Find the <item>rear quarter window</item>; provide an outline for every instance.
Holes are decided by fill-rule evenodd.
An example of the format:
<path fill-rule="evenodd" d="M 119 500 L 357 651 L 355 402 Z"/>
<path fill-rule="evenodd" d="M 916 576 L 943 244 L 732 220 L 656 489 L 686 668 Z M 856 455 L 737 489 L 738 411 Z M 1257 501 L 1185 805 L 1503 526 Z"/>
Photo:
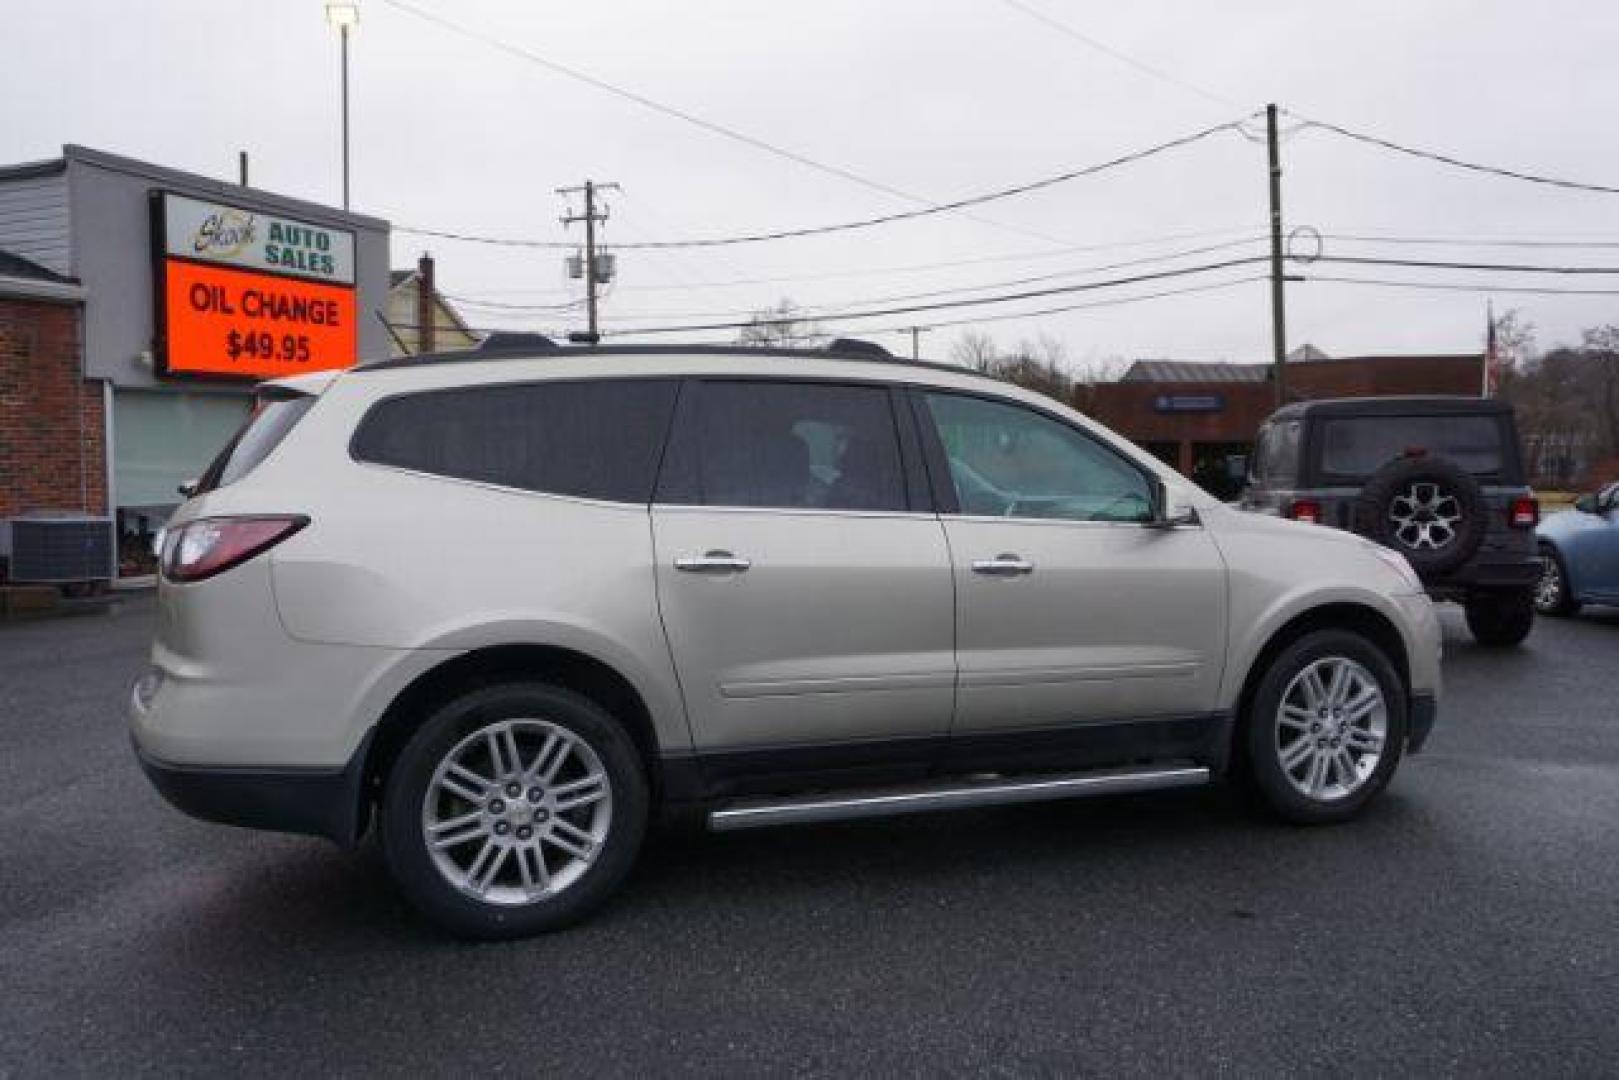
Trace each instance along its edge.
<path fill-rule="evenodd" d="M 313 396 L 300 394 L 292 397 L 260 398 L 246 422 L 199 479 L 196 490 L 198 494 L 226 486 L 243 478 L 265 460 L 286 437 L 317 399 Z"/>
<path fill-rule="evenodd" d="M 1444 457 L 1466 472 L 1482 476 L 1500 475 L 1505 463 L 1503 424 L 1497 415 L 1410 415 L 1330 418 L 1321 422 L 1321 472 L 1337 477 L 1366 478 L 1392 460 L 1413 455 Z"/>
<path fill-rule="evenodd" d="M 407 394 L 376 403 L 364 417 L 350 445 L 355 460 L 457 479 L 475 481 L 538 492 L 634 503 L 649 503 L 657 465 L 676 394 L 677 381 L 620 379 L 548 382 L 472 387 Z"/>

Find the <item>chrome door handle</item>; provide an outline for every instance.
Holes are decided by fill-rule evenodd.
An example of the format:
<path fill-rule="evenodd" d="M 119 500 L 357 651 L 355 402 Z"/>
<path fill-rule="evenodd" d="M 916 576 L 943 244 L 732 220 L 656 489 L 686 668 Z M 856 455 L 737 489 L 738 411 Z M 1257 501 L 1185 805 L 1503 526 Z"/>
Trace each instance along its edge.
<path fill-rule="evenodd" d="M 676 558 L 674 564 L 677 570 L 696 573 L 726 573 L 747 571 L 751 566 L 751 560 L 736 556 L 730 552 L 721 550 L 711 550 L 700 556 L 685 556 Z"/>
<path fill-rule="evenodd" d="M 972 561 L 972 569 L 975 573 L 998 576 L 1014 576 L 1031 574 L 1034 569 L 1034 564 L 1014 554 L 1004 553 L 992 558 Z"/>

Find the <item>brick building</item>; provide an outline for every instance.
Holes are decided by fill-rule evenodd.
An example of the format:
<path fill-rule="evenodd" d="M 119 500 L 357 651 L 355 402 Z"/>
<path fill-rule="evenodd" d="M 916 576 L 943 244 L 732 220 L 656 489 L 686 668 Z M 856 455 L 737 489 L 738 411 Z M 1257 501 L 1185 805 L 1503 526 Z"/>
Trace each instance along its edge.
<path fill-rule="evenodd" d="M 100 380 L 85 378 L 82 347 L 84 290 L 76 281 L 5 250 L 0 250 L 0 520 L 37 516 L 105 518 L 108 514 L 106 388 Z M 0 530 L 0 579 L 4 581 L 10 534 Z"/>
<path fill-rule="evenodd" d="M 1276 407 L 1271 365 L 1142 360 L 1135 363 L 1119 381 L 1089 387 L 1079 403 L 1086 412 L 1188 475 L 1213 488 L 1221 487 L 1231 458 L 1249 454 L 1260 424 Z M 1482 389 L 1483 354 L 1466 354 L 1329 358 L 1308 345 L 1287 363 L 1288 400 L 1401 395 L 1478 395 Z"/>

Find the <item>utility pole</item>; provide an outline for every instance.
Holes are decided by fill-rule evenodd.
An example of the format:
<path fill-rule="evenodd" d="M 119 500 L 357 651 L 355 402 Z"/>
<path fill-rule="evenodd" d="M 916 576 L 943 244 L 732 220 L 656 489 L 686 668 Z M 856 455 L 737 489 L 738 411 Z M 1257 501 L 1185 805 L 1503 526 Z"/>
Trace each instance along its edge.
<path fill-rule="evenodd" d="M 599 191 L 620 190 L 616 183 L 597 184 L 587 179 L 582 186 L 558 189 L 558 194 L 565 196 L 582 192 L 584 197 L 584 213 L 580 215 L 565 214 L 560 220 L 566 226 L 582 220 L 585 225 L 585 252 L 582 275 L 586 284 L 587 302 L 588 333 L 593 343 L 599 339 L 597 285 L 611 275 L 603 275 L 598 260 L 596 245 L 596 224 L 607 220 L 609 215 L 605 206 L 599 214 L 596 208 L 596 196 Z"/>
<path fill-rule="evenodd" d="M 245 187 L 249 186 L 249 156 L 247 150 L 240 150 L 238 163 L 239 165 L 239 185 Z"/>
<path fill-rule="evenodd" d="M 358 25 L 359 9 L 357 3 L 332 1 L 326 4 L 326 18 L 329 24 L 339 31 L 341 56 L 341 117 L 343 210 L 348 211 L 350 207 L 350 169 L 349 44 L 351 33 Z"/>
<path fill-rule="evenodd" d="M 920 360 L 919 349 L 919 338 L 922 333 L 931 332 L 932 327 L 920 326 L 913 326 L 904 329 L 899 332 L 903 333 L 907 333 L 911 336 L 912 348 L 912 360 Z"/>
<path fill-rule="evenodd" d="M 1276 407 L 1286 404 L 1286 345 L 1281 194 L 1281 171 L 1277 125 L 1278 108 L 1274 103 L 1266 107 L 1269 174 L 1269 195 L 1271 238 L 1271 279 L 1274 369 L 1273 376 Z"/>

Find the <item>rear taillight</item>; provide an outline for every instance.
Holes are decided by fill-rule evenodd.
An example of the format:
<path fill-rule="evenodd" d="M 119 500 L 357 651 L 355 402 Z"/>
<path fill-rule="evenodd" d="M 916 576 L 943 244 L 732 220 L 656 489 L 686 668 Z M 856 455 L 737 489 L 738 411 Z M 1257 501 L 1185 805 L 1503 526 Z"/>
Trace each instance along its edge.
<path fill-rule="evenodd" d="M 1312 524 L 1320 524 L 1322 520 L 1322 508 L 1319 502 L 1312 500 L 1296 500 L 1290 504 L 1288 515 L 1294 520 Z"/>
<path fill-rule="evenodd" d="M 1516 528 L 1535 528 L 1539 522 L 1539 508 L 1538 501 L 1532 497 L 1521 497 L 1513 500 L 1509 508 L 1508 521 L 1510 526 Z"/>
<path fill-rule="evenodd" d="M 293 535 L 309 523 L 309 518 L 299 515 L 200 519 L 167 531 L 162 561 L 162 573 L 167 579 L 177 582 L 193 582 L 202 580 L 234 567 Z"/>

